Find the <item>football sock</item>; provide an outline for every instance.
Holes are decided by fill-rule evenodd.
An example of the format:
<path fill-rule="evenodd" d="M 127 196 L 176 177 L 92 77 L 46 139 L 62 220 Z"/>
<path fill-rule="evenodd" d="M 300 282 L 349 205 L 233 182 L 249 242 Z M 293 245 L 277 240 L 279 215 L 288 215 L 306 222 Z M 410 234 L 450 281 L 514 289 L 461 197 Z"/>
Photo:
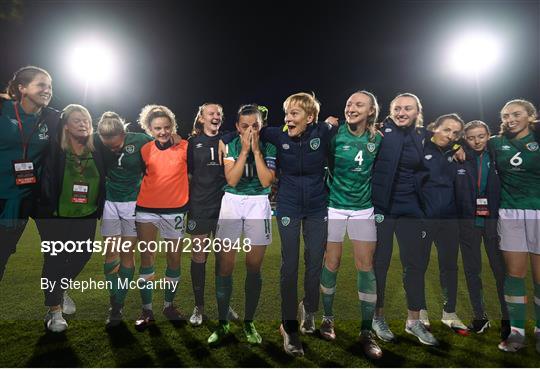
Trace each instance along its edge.
<path fill-rule="evenodd" d="M 510 323 L 513 328 L 517 328 L 524 329 L 525 325 L 526 309 L 527 299 L 525 287 L 525 278 L 519 278 L 506 275 L 505 277 L 504 286 L 505 300 L 508 308 Z"/>
<path fill-rule="evenodd" d="M 133 281 L 135 267 L 127 268 L 121 265 L 118 273 L 119 277 L 119 283 L 120 281 L 123 283 L 119 284 L 118 289 L 115 296 L 115 299 L 118 304 L 124 305 L 125 300 L 129 287 L 129 282 Z"/>
<path fill-rule="evenodd" d="M 324 313 L 325 316 L 333 316 L 333 302 L 336 290 L 337 271 L 333 272 L 328 269 L 325 264 L 323 265 L 321 275 L 321 279 L 320 286 L 321 290 Z"/>
<path fill-rule="evenodd" d="M 191 272 L 192 286 L 194 295 L 195 305 L 200 307 L 204 306 L 205 275 L 206 262 L 202 263 L 197 263 L 192 260 L 191 263 L 190 274 Z"/>
<path fill-rule="evenodd" d="M 227 319 L 232 291 L 232 276 L 219 276 L 219 274 L 216 278 L 216 295 L 218 307 L 218 312 L 220 323 L 226 323 Z"/>
<path fill-rule="evenodd" d="M 148 267 L 140 267 L 139 272 L 139 278 L 144 279 L 145 282 L 154 280 L 155 276 L 155 270 L 153 265 Z M 141 297 L 143 306 L 146 305 L 146 306 L 150 305 L 151 310 L 152 297 L 153 293 L 153 289 L 149 288 L 144 285 L 140 290 Z"/>
<path fill-rule="evenodd" d="M 371 330 L 372 326 L 372 321 L 374 314 L 377 297 L 376 290 L 376 281 L 374 272 L 371 270 L 366 272 L 362 271 L 357 271 L 357 286 L 360 303 L 361 323 L 361 330 Z"/>
<path fill-rule="evenodd" d="M 534 283 L 534 298 L 535 316 L 536 320 L 535 327 L 540 330 L 540 284 L 538 283 Z"/>
<path fill-rule="evenodd" d="M 247 272 L 245 282 L 245 321 L 252 321 L 258 304 L 262 285 L 262 280 L 260 272 L 255 273 L 251 273 Z"/>
<path fill-rule="evenodd" d="M 179 286 L 180 274 L 180 266 L 176 269 L 171 269 L 167 267 L 165 274 L 165 279 L 167 283 L 165 289 L 164 298 L 165 302 L 172 303 L 173 301 Z"/>
<path fill-rule="evenodd" d="M 118 258 L 113 261 L 109 262 L 105 262 L 103 266 L 104 268 L 104 273 L 106 281 L 109 282 L 112 286 L 113 287 L 109 289 L 109 294 L 111 297 L 114 296 L 117 290 L 118 284 L 118 276 L 120 261 Z"/>

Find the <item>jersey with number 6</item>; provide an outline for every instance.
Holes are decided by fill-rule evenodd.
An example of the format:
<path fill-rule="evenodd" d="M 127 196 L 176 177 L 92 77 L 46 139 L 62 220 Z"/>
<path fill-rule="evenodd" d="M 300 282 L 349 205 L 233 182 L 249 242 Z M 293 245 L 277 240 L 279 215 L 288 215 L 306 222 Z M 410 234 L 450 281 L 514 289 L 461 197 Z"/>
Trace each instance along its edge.
<path fill-rule="evenodd" d="M 130 132 L 126 134 L 124 144 L 120 152 L 114 153 L 106 148 L 106 156 L 105 154 L 107 171 L 106 180 L 106 200 L 114 202 L 123 202 L 136 201 L 144 171 L 144 167 L 140 152 L 142 147 L 153 138 L 143 133 L 138 133 Z"/>
<path fill-rule="evenodd" d="M 502 187 L 501 192 L 501 203 L 500 207 L 506 209 L 525 209 L 540 210 L 540 152 L 539 143 L 535 140 L 533 135 L 530 134 L 520 139 L 510 139 L 503 135 L 492 137 L 489 142 L 490 148 L 495 155 L 495 157 Z"/>
<path fill-rule="evenodd" d="M 362 210 L 372 207 L 371 194 L 371 176 L 373 164 L 376 156 L 379 149 L 382 137 L 378 134 L 372 139 L 370 139 L 370 132 L 366 131 L 362 136 L 356 136 L 350 133 L 347 124 L 343 124 L 339 128 L 337 135 L 331 140 L 328 185 L 330 189 L 329 206 L 336 209 L 357 210 Z"/>
<path fill-rule="evenodd" d="M 258 178 L 254 156 L 252 152 L 250 152 L 247 159 L 242 176 L 235 187 L 228 185 L 224 187 L 225 192 L 240 195 L 264 195 L 270 193 L 270 187 L 263 187 Z M 263 143 L 261 140 L 260 144 L 261 152 L 268 168 L 274 170 L 276 169 L 275 160 L 276 162 L 276 147 L 269 143 Z M 238 158 L 241 151 L 241 146 L 240 135 L 226 145 L 226 154 L 224 160 L 229 160 L 236 161 Z"/>

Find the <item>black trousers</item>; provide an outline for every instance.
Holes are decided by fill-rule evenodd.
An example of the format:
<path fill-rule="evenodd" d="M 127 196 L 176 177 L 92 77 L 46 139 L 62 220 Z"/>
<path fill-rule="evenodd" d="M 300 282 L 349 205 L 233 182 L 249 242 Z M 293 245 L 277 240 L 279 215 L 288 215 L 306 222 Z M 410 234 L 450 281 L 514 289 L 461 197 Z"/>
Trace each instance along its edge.
<path fill-rule="evenodd" d="M 457 263 L 459 250 L 459 228 L 458 221 L 454 219 L 430 219 L 426 221 L 426 227 L 427 235 L 425 240 L 427 245 L 426 252 L 426 264 L 424 274 L 427 269 L 431 252 L 431 247 L 433 243 L 437 246 L 440 285 L 444 296 L 444 311 L 448 313 L 452 313 L 456 311 L 456 307 L 458 280 L 458 267 Z M 422 308 L 426 309 L 426 304 L 424 300 Z"/>
<path fill-rule="evenodd" d="M 46 279 L 51 286 L 54 281 L 54 287 L 51 289 L 44 289 L 45 301 L 45 306 L 53 306 L 60 305 L 62 301 L 62 297 L 65 290 L 61 285 L 62 280 L 75 279 L 83 269 L 92 256 L 92 252 L 86 246 L 82 248 L 82 252 L 74 252 L 62 251 L 53 256 L 51 252 L 44 252 L 44 262 L 42 272 L 42 278 Z M 55 218 L 44 220 L 44 228 L 43 241 L 60 241 L 64 243 L 68 241 L 94 241 L 95 236 L 97 219 L 95 214 L 82 218 Z"/>
<path fill-rule="evenodd" d="M 460 246 L 465 274 L 468 290 L 473 312 L 475 318 L 482 318 L 485 314 L 485 310 L 483 304 L 481 272 L 482 270 L 482 254 L 481 245 L 483 240 L 484 246 L 488 259 L 496 284 L 497 292 L 501 310 L 501 319 L 508 319 L 508 312 L 504 297 L 504 291 L 505 265 L 503 255 L 499 248 L 499 238 L 497 232 L 497 219 L 486 219 L 484 227 L 479 227 L 475 226 L 474 219 L 463 219 L 459 222 L 460 232 Z"/>
<path fill-rule="evenodd" d="M 281 242 L 281 253 L 282 257 L 280 275 L 281 306 L 282 318 L 285 330 L 290 333 L 298 331 L 297 309 L 298 297 L 297 285 L 298 281 L 298 269 L 300 245 L 300 233 L 302 229 L 304 244 L 304 261 L 305 265 L 304 284 L 304 296 L 303 300 L 306 311 L 311 313 L 318 311 L 320 280 L 327 236 L 327 218 L 325 213 L 319 216 L 312 216 L 301 219 L 290 219 L 286 217 L 278 217 L 278 225 Z"/>
<path fill-rule="evenodd" d="M 2 280 L 6 266 L 11 255 L 15 253 L 17 245 L 24 231 L 30 216 L 35 216 L 36 212 L 36 205 L 32 196 L 22 199 L 19 210 L 18 224 L 14 227 L 5 227 L 0 225 L 0 281 Z M 40 219 L 35 218 L 39 233 L 42 234 L 43 227 Z M 4 200 L 0 199 L 0 212 L 3 210 Z"/>
<path fill-rule="evenodd" d="M 376 223 L 377 229 L 377 245 L 374 257 L 374 268 L 377 285 L 377 300 L 376 307 L 381 309 L 384 305 L 386 282 L 387 275 L 390 265 L 393 249 L 394 233 L 396 237 L 399 245 L 400 260 L 403 268 L 403 283 L 406 294 L 408 310 L 417 311 L 421 309 L 425 299 L 425 291 L 424 278 L 426 262 L 426 243 L 424 239 L 426 234 L 423 220 L 418 218 L 399 217 L 395 218 L 386 215 L 382 221 Z"/>

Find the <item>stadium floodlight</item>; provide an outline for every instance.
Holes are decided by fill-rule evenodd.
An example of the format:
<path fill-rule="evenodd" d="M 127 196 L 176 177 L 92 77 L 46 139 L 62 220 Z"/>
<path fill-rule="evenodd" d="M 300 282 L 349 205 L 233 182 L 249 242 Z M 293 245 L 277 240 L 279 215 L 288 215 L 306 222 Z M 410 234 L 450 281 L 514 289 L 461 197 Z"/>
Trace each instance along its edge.
<path fill-rule="evenodd" d="M 84 99 L 84 103 L 86 101 L 89 85 L 100 85 L 109 81 L 114 73 L 115 65 L 115 61 L 114 54 L 111 49 L 104 43 L 94 40 L 76 42 L 78 43 L 72 50 L 68 60 L 72 72 L 74 76 L 85 84 Z"/>
<path fill-rule="evenodd" d="M 451 67 L 454 71 L 465 74 L 471 74 L 477 77 L 497 64 L 500 56 L 500 45 L 495 36 L 487 32 L 472 32 L 467 33 L 456 39 L 454 43 L 450 45 L 448 58 Z"/>

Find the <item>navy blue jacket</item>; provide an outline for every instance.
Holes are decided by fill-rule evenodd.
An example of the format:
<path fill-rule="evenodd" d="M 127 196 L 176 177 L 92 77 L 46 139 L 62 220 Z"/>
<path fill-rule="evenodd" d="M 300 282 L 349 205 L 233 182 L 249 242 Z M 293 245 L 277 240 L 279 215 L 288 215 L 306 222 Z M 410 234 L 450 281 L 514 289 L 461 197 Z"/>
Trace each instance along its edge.
<path fill-rule="evenodd" d="M 425 213 L 427 218 L 438 219 L 456 219 L 458 214 L 456 204 L 455 187 L 457 168 L 457 163 L 453 160 L 453 156 L 456 150 L 451 148 L 442 149 L 430 140 L 425 140 L 423 162 L 428 171 L 425 175 L 423 172 L 418 174 L 423 187 L 420 193 Z"/>
<path fill-rule="evenodd" d="M 456 168 L 457 172 L 456 179 L 456 200 L 458 213 L 460 218 L 464 218 L 471 219 L 475 218 L 476 206 L 476 199 L 478 195 L 478 168 L 477 159 L 478 155 L 472 150 L 466 148 L 466 161 L 463 163 L 458 163 Z M 489 214 L 488 218 L 498 219 L 498 213 L 500 202 L 500 182 L 494 162 L 490 156 L 488 176 L 485 194 L 488 201 Z M 483 155 L 489 155 L 489 151 L 485 150 Z"/>
<path fill-rule="evenodd" d="M 422 127 L 410 127 L 402 128 L 397 126 L 392 119 L 387 117 L 380 128 L 383 137 L 379 151 L 373 167 L 372 178 L 372 198 L 373 204 L 377 213 L 388 214 L 391 206 L 392 195 L 395 184 L 394 182 L 402 153 L 404 139 L 407 135 L 411 135 L 419 156 L 423 158 L 423 145 L 426 134 L 426 130 Z M 420 191 L 420 183 L 416 182 L 415 186 L 418 194 Z M 419 167 L 418 171 L 425 171 L 425 168 Z"/>
<path fill-rule="evenodd" d="M 324 182 L 325 168 L 329 151 L 329 142 L 337 130 L 327 123 L 321 122 L 308 125 L 307 129 L 300 137 L 292 138 L 280 127 L 266 127 L 261 130 L 261 139 L 274 145 L 277 149 L 277 172 L 279 177 L 276 212 L 277 216 L 287 216 L 293 218 L 302 218 L 306 216 L 316 216 L 327 212 L 327 201 L 328 193 Z"/>

